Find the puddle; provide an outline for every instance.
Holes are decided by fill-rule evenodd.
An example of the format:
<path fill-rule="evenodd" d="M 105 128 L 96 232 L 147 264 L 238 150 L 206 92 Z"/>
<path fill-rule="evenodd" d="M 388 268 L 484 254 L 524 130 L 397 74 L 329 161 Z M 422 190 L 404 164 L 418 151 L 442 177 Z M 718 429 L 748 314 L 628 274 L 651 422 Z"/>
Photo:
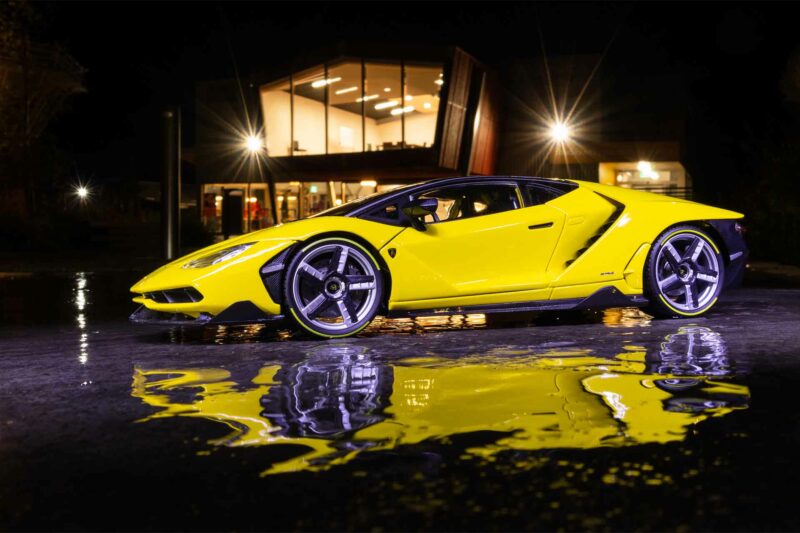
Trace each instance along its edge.
<path fill-rule="evenodd" d="M 451 358 L 431 357 L 389 358 L 372 356 L 359 345 L 326 343 L 314 348 L 299 362 L 266 365 L 248 370 L 237 368 L 236 377 L 226 368 L 135 368 L 131 395 L 155 410 L 137 423 L 181 417 L 198 418 L 228 427 L 228 435 L 207 441 L 208 453 L 219 447 L 240 447 L 294 445 L 305 451 L 290 459 L 264 468 L 263 475 L 310 470 L 322 470 L 346 463 L 361 454 L 492 432 L 494 439 L 466 448 L 466 455 L 489 460 L 500 451 L 634 446 L 649 443 L 662 444 L 684 440 L 688 431 L 709 418 L 727 416 L 749 405 L 749 389 L 735 380 L 722 336 L 708 327 L 687 326 L 664 338 L 657 353 L 634 346 L 612 355 L 602 355 L 590 348 L 496 351 L 490 355 L 472 354 Z"/>

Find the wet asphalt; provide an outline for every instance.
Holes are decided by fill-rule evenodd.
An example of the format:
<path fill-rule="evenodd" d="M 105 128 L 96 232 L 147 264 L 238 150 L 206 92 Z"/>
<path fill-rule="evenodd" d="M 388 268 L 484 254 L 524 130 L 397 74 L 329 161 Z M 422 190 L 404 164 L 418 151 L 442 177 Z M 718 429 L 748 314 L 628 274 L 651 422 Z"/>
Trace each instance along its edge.
<path fill-rule="evenodd" d="M 416 529 L 459 530 L 797 530 L 800 426 L 793 395 L 800 390 L 800 290 L 744 288 L 725 294 L 712 314 L 692 320 L 654 320 L 635 309 L 490 317 L 478 315 L 379 322 L 354 339 L 319 341 L 259 327 L 193 329 L 136 327 L 125 320 L 132 309 L 125 290 L 137 275 L 76 273 L 56 276 L 14 275 L 0 280 L 0 530 L 166 530 L 401 530 Z"/>

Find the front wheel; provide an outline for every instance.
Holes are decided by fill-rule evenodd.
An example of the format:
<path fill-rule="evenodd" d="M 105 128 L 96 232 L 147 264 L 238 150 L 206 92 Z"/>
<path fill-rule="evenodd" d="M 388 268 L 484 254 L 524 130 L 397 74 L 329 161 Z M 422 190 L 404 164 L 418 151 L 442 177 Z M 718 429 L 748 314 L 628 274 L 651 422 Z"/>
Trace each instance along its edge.
<path fill-rule="evenodd" d="M 289 311 L 298 324 L 315 335 L 326 338 L 345 337 L 356 333 L 368 325 L 377 314 L 383 296 L 383 280 L 379 265 L 370 252 L 356 242 L 340 238 L 332 238 L 312 242 L 301 249 L 290 263 L 285 282 L 285 301 Z"/>
<path fill-rule="evenodd" d="M 667 317 L 689 317 L 701 315 L 707 311 L 715 304 L 723 286 L 724 274 L 724 263 L 721 253 L 711 237 L 696 227 L 690 226 L 678 226 L 664 233 L 656 242 L 649 254 L 644 274 L 645 285 L 650 302 L 647 311 L 656 316 Z"/>

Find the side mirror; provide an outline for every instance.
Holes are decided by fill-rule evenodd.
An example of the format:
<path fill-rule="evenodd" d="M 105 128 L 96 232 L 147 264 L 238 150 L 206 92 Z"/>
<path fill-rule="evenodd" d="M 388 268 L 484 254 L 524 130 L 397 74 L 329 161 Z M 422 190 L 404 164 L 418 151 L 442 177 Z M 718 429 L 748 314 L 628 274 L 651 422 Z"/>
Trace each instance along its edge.
<path fill-rule="evenodd" d="M 422 219 L 428 215 L 433 215 L 435 219 L 435 214 L 438 207 L 438 200 L 435 198 L 417 198 L 401 209 L 409 220 L 413 228 L 419 231 L 426 231 L 426 227 Z"/>

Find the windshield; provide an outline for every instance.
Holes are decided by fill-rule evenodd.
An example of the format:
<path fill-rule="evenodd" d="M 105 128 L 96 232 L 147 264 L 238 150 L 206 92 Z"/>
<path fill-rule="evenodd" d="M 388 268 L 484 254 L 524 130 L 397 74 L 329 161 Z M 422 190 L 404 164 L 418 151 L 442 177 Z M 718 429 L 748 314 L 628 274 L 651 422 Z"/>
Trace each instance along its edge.
<path fill-rule="evenodd" d="M 346 216 L 367 204 L 375 202 L 394 194 L 418 185 L 420 183 L 415 183 L 395 188 L 388 191 L 378 192 L 362 198 L 337 206 L 322 211 L 308 217 L 312 218 L 324 216 Z"/>

